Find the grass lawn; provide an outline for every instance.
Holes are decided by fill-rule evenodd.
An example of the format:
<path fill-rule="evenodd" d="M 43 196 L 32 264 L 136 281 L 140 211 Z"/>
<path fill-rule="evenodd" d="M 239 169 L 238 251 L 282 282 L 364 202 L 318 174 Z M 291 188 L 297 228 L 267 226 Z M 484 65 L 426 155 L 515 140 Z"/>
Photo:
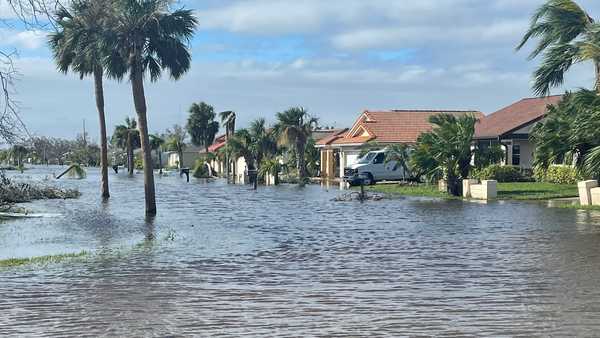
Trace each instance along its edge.
<path fill-rule="evenodd" d="M 518 183 L 498 183 L 498 199 L 507 200 L 546 200 L 558 198 L 573 197 L 578 196 L 577 185 L 563 185 L 547 183 L 529 182 L 522 182 Z M 367 187 L 367 191 L 371 191 L 393 195 L 434 197 L 445 198 L 454 198 L 446 193 L 438 191 L 437 185 L 432 185 L 404 186 L 393 184 L 381 184 L 373 186 Z"/>
<path fill-rule="evenodd" d="M 511 200 L 546 200 L 559 198 L 576 197 L 578 196 L 578 190 L 576 185 L 565 185 L 548 183 L 530 182 L 522 182 L 518 183 L 498 183 L 498 199 Z"/>

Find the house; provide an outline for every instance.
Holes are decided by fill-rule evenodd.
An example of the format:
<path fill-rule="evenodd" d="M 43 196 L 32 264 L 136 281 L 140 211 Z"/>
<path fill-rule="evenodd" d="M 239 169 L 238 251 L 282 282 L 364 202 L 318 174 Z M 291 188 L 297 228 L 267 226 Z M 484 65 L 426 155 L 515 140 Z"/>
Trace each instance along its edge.
<path fill-rule="evenodd" d="M 183 153 L 183 160 L 182 167 L 187 168 L 192 168 L 197 160 L 200 159 L 200 153 L 203 148 L 191 145 L 187 145 Z M 167 160 L 167 166 L 170 167 L 175 168 L 179 167 L 180 160 L 179 154 L 175 151 L 164 152 L 163 156 L 166 156 Z"/>
<path fill-rule="evenodd" d="M 529 139 L 530 133 L 536 124 L 545 117 L 549 105 L 557 104 L 562 100 L 562 95 L 551 96 L 538 98 L 525 98 L 483 118 L 477 125 L 474 138 L 479 147 L 484 147 L 496 144 L 500 144 L 505 151 L 506 155 L 504 164 L 508 164 L 518 166 L 525 169 L 530 169 L 533 164 L 535 145 Z"/>
<path fill-rule="evenodd" d="M 362 148 L 369 142 L 375 142 L 382 147 L 392 144 L 414 144 L 422 133 L 430 131 L 434 128 L 429 122 L 430 116 L 441 114 L 452 114 L 456 115 L 473 114 L 483 119 L 483 114 L 477 111 L 469 110 L 401 110 L 371 111 L 366 109 L 359 117 L 350 129 L 340 130 L 333 134 L 318 141 L 316 147 L 320 149 L 321 155 L 321 178 L 326 179 L 334 179 L 343 177 L 344 168 L 357 162 Z"/>

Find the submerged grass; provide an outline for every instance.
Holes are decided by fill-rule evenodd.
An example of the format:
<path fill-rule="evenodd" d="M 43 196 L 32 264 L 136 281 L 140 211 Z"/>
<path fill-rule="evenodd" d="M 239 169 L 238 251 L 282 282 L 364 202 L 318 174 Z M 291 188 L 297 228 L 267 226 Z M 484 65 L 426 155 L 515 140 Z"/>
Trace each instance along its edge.
<path fill-rule="evenodd" d="M 0 268 L 5 268 L 16 267 L 25 265 L 38 264 L 51 264 L 63 262 L 69 260 L 86 257 L 90 254 L 86 251 L 82 251 L 78 253 L 73 253 L 53 255 L 42 256 L 27 258 L 12 258 L 8 259 L 0 260 Z"/>
<path fill-rule="evenodd" d="M 393 196 L 415 196 L 430 197 L 450 199 L 456 197 L 451 196 L 445 192 L 440 192 L 437 186 L 433 185 L 428 185 L 424 184 L 414 185 L 386 184 L 379 184 L 377 185 L 365 187 L 365 190 L 371 192 L 375 192 L 387 194 Z"/>

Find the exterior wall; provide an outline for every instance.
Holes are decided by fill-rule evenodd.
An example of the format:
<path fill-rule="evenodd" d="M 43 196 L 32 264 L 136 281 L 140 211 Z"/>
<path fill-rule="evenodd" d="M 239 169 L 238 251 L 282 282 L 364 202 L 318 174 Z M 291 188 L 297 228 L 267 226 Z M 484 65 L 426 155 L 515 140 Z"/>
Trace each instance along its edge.
<path fill-rule="evenodd" d="M 519 167 L 526 169 L 531 169 L 533 166 L 534 154 L 535 148 L 535 144 L 528 140 L 511 140 L 512 144 L 508 146 L 507 154 L 508 154 L 507 162 L 508 166 L 513 164 L 513 157 L 514 153 L 513 150 L 515 145 L 518 145 L 520 148 L 520 160 Z M 504 140 L 503 143 L 507 143 Z"/>
<path fill-rule="evenodd" d="M 339 154 L 340 162 L 340 168 L 339 166 L 340 173 L 340 177 L 344 177 L 344 171 L 345 167 L 349 166 L 356 163 L 357 162 L 359 158 L 360 150 L 359 148 L 342 148 L 340 151 L 340 156 Z"/>
<path fill-rule="evenodd" d="M 320 153 L 321 157 L 320 158 L 320 168 L 321 178 L 326 179 L 334 179 L 337 177 L 339 177 L 336 171 L 337 164 L 336 157 L 336 150 L 332 148 L 321 148 Z"/>
<path fill-rule="evenodd" d="M 183 152 L 183 168 L 189 168 L 193 167 L 195 163 L 200 157 L 199 153 L 195 152 Z M 177 167 L 179 162 L 179 154 L 176 152 L 171 152 L 167 153 L 163 153 L 163 157 L 168 156 L 167 163 L 169 167 Z"/>

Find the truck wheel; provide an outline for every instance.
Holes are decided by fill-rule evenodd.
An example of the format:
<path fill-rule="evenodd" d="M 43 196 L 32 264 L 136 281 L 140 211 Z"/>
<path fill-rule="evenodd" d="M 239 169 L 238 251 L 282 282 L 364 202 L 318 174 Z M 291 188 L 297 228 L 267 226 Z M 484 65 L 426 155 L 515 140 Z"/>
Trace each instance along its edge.
<path fill-rule="evenodd" d="M 364 173 L 363 175 L 365 176 L 364 181 L 363 180 L 364 185 L 374 185 L 376 183 L 371 173 Z"/>

